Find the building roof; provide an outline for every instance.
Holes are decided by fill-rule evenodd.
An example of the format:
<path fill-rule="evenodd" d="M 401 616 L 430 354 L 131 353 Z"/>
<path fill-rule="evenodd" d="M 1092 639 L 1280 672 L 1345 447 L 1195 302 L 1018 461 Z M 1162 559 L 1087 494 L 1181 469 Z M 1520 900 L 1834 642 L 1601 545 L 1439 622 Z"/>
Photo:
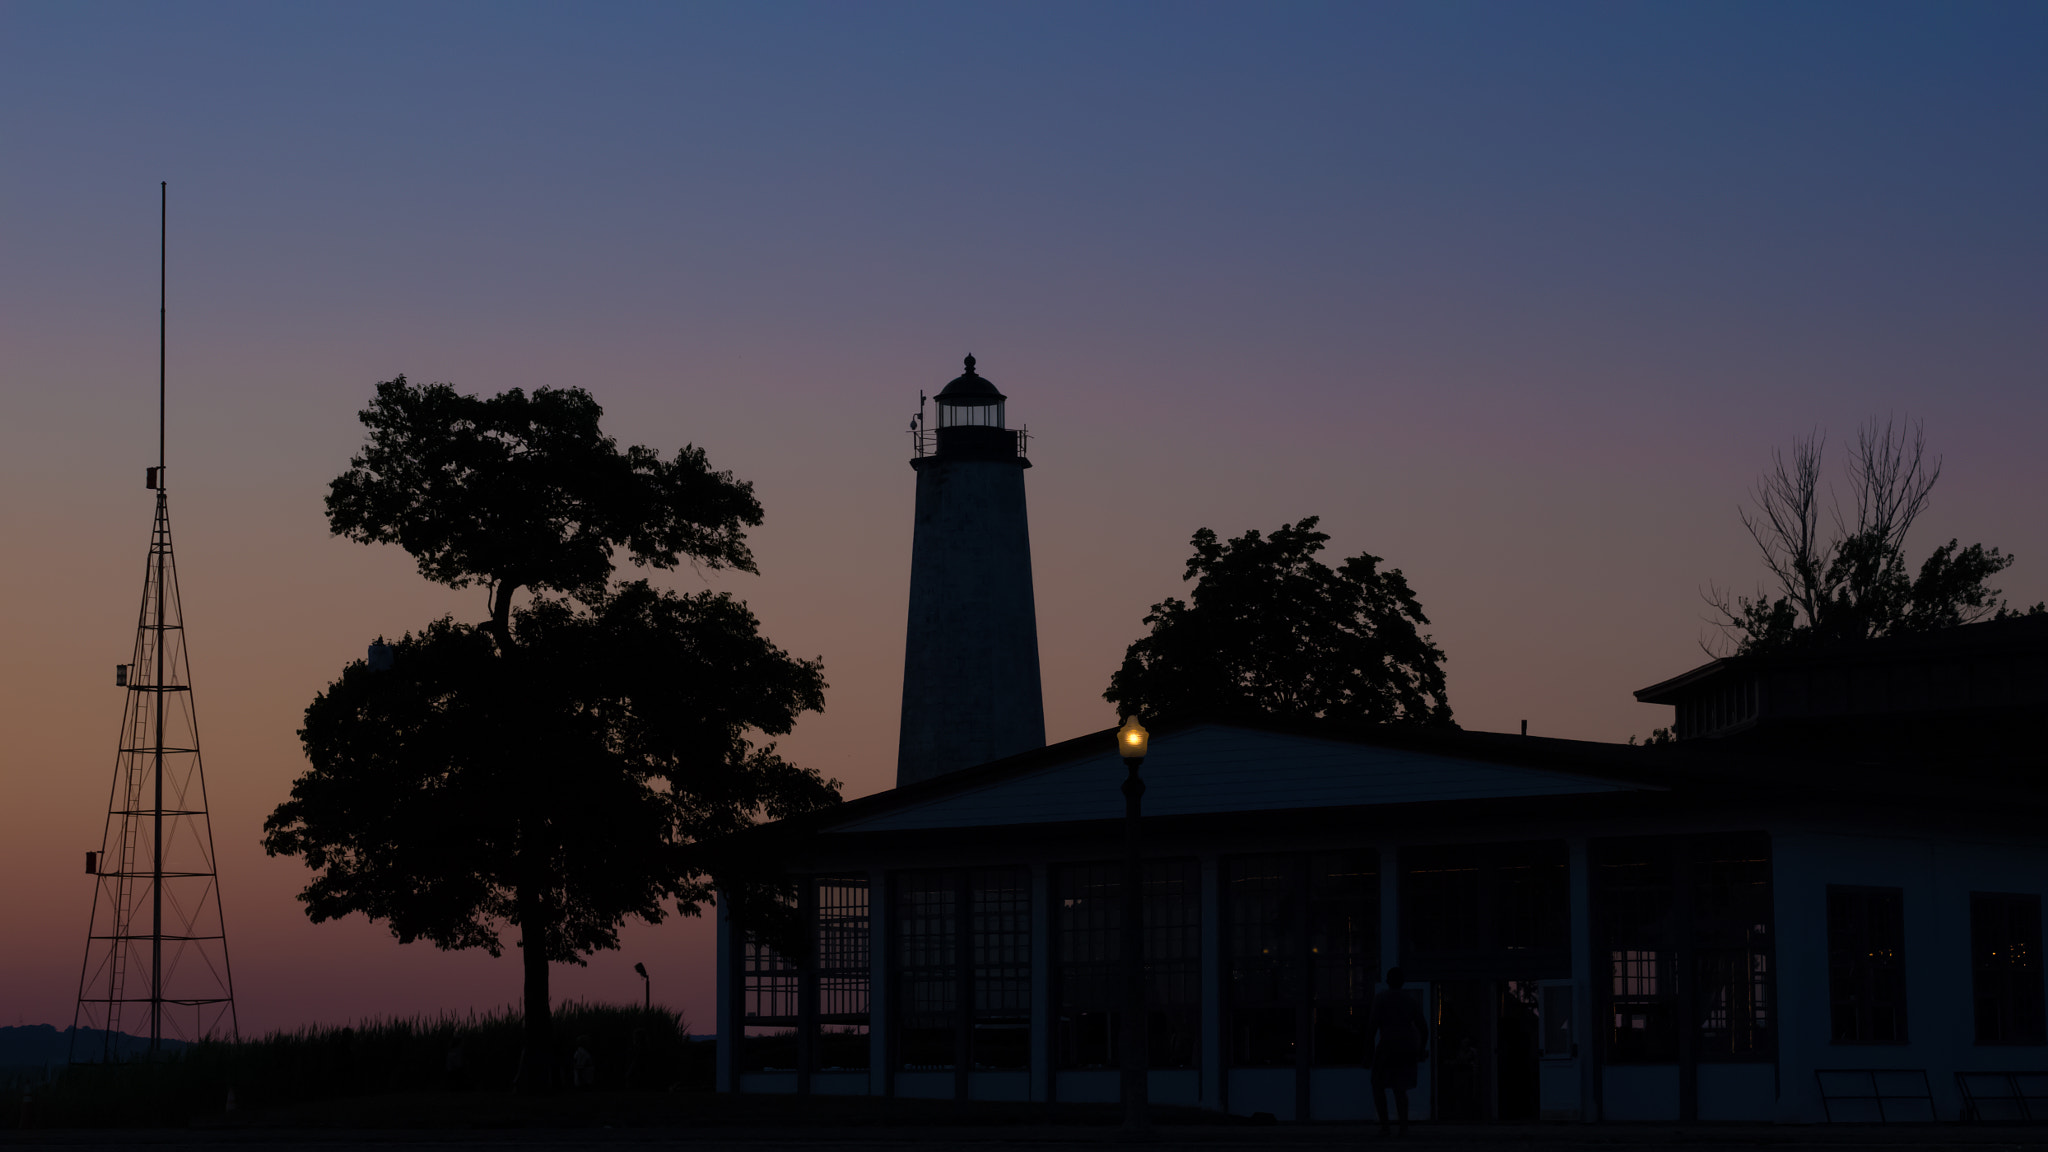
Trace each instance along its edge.
<path fill-rule="evenodd" d="M 1924 815 L 1957 808 L 1977 818 L 2037 821 L 2048 805 L 2048 761 L 2039 752 L 1998 761 L 1965 756 L 1901 764 L 1702 742 L 1641 746 L 1475 732 L 1319 722 L 1242 721 L 1157 726 L 1144 767 L 1146 818 L 1164 823 L 1288 826 L 1307 819 L 1439 819 L 1464 810 L 1510 813 L 1572 805 L 1675 808 L 1729 807 L 1758 814 L 1771 805 L 1827 812 L 1849 803 L 1877 803 Z M 1113 728 L 759 827 L 740 837 L 760 850 L 787 838 L 862 841 L 959 830 L 955 833 L 1112 826 L 1124 816 Z"/>
<path fill-rule="evenodd" d="M 989 380 L 976 374 L 976 358 L 970 354 L 964 358 L 965 371 L 938 393 L 936 398 L 938 402 L 951 405 L 976 406 L 995 403 L 1007 399 Z"/>
<path fill-rule="evenodd" d="M 1217 813 L 1598 793 L 1653 787 L 1555 770 L 1501 764 L 1454 755 L 1284 732 L 1269 732 L 1217 724 L 1203 724 L 1156 737 L 1143 767 L 1146 815 L 1162 817 Z M 963 785 L 943 794 L 911 799 L 827 825 L 833 832 L 866 832 L 1117 819 L 1125 807 L 1117 785 L 1126 772 L 1112 740 L 1105 737 L 1033 768 Z"/>
<path fill-rule="evenodd" d="M 2048 652 L 2048 615 L 2033 614 L 1986 621 L 1930 631 L 1772 652 L 1719 658 L 1634 692 L 1635 699 L 1644 703 L 1675 704 L 1689 690 L 1730 673 L 1768 668 L 1884 663 L 2013 653 Z"/>

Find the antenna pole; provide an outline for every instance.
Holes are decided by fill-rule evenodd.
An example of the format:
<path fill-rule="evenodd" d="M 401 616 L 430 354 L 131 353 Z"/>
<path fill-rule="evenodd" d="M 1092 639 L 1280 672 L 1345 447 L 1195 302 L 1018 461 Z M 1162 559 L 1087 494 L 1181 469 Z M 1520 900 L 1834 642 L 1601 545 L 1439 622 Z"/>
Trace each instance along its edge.
<path fill-rule="evenodd" d="M 167 253 L 167 181 L 160 183 L 160 315 L 159 350 L 159 483 L 163 480 L 162 470 L 165 464 L 166 385 L 165 380 Z"/>
<path fill-rule="evenodd" d="M 161 1052 L 163 996 L 162 977 L 163 815 L 164 793 L 164 664 L 166 592 L 164 584 L 166 540 L 156 554 L 155 657 L 154 697 L 155 719 L 152 897 L 152 965 L 149 1051 L 153 1057 Z M 158 485 L 157 489 L 158 523 L 167 526 L 164 516 L 166 482 L 163 467 L 165 461 L 167 244 L 167 181 L 160 184 L 160 322 L 159 361 L 160 409 Z"/>

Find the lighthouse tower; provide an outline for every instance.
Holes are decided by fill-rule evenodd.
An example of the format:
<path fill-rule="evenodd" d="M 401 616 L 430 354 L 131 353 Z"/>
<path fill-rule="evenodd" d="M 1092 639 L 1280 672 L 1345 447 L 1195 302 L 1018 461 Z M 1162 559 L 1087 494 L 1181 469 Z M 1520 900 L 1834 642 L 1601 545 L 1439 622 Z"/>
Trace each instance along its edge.
<path fill-rule="evenodd" d="M 1023 471 L 1029 467 L 1024 432 L 1005 427 L 1005 396 L 975 370 L 975 358 L 969 355 L 963 372 L 936 396 L 936 428 L 915 428 L 916 505 L 897 783 L 901 786 L 1045 745 L 1045 736 Z"/>

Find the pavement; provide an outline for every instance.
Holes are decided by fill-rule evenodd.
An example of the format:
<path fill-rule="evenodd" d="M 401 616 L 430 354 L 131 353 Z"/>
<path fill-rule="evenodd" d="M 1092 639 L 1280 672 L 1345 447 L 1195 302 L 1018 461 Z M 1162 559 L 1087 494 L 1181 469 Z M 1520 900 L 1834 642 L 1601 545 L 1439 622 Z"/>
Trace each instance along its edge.
<path fill-rule="evenodd" d="M 1637 1149 L 1679 1149 L 1685 1152 L 1752 1152 L 1763 1149 L 1791 1152 L 1908 1152 L 1919 1149 L 2048 1149 L 2048 1128 L 1999 1128 L 1937 1124 L 1879 1126 L 1623 1125 L 1458 1126 L 1418 1124 L 1406 1138 L 1381 1139 L 1373 1127 L 1313 1125 L 1160 1127 L 1145 1141 L 1133 1141 L 1113 1127 L 916 1127 L 781 1128 L 770 1125 L 637 1128 L 407 1129 L 286 1128 L 188 1129 L 19 1129 L 0 1131 L 0 1148 L 43 1149 L 65 1152 L 162 1147 L 167 1152 L 257 1152 L 270 1149 L 315 1152 L 513 1152 L 618 1152 L 629 1146 L 676 1146 L 692 1152 L 760 1152 L 784 1148 L 823 1152 L 921 1152 L 949 1148 L 1000 1152 L 1138 1143 L 1158 1151 L 1313 1148 L 1382 1149 L 1386 1152 L 1626 1152 Z"/>

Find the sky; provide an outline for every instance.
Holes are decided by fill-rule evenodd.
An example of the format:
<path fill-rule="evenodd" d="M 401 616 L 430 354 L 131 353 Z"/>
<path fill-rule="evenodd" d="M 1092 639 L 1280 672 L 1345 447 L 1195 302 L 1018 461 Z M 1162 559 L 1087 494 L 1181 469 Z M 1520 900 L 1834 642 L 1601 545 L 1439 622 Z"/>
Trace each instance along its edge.
<path fill-rule="evenodd" d="M 306 766 L 295 734 L 306 704 L 377 636 L 487 613 L 480 593 L 427 585 L 404 552 L 331 537 L 321 499 L 363 437 L 354 415 L 395 374 L 479 393 L 577 385 L 596 395 L 621 443 L 700 446 L 759 493 L 758 576 L 678 572 L 667 583 L 743 596 L 778 645 L 825 662 L 828 702 L 781 746 L 862 796 L 894 776 L 913 493 L 907 419 L 973 353 L 1033 435 L 1028 487 L 1049 740 L 1111 726 L 1102 690 L 1150 604 L 1179 593 L 1189 538 L 1321 517 L 1333 560 L 1367 550 L 1407 574 L 1448 657 L 1450 704 L 1465 727 L 1618 742 L 1670 721 L 1630 692 L 1703 661 L 1703 587 L 1753 589 L 1762 572 L 1737 513 L 1773 450 L 1820 429 L 1835 452 L 1871 417 L 1921 418 L 1944 472 L 1909 552 L 1960 536 L 2018 556 L 2000 583 L 2014 602 L 2048 598 L 2048 380 L 2048 8 L 2029 3 L 719 4 L 63 4 L 8 1 L 0 9 L 0 603 L 8 639 L 0 691 L 0 1023 L 70 1023 L 92 892 L 78 857 L 99 844 L 122 704 L 111 670 L 131 649 L 152 505 L 141 479 L 155 446 L 158 181 L 169 181 L 169 478 L 184 604 L 242 1029 L 496 1007 L 518 998 L 517 960 L 402 945 L 362 918 L 311 925 L 297 902 L 304 866 L 261 853 L 261 824 Z M 637 999 L 645 961 L 656 997 L 712 1028 L 709 924 L 675 917 L 556 977 L 559 996 Z"/>

